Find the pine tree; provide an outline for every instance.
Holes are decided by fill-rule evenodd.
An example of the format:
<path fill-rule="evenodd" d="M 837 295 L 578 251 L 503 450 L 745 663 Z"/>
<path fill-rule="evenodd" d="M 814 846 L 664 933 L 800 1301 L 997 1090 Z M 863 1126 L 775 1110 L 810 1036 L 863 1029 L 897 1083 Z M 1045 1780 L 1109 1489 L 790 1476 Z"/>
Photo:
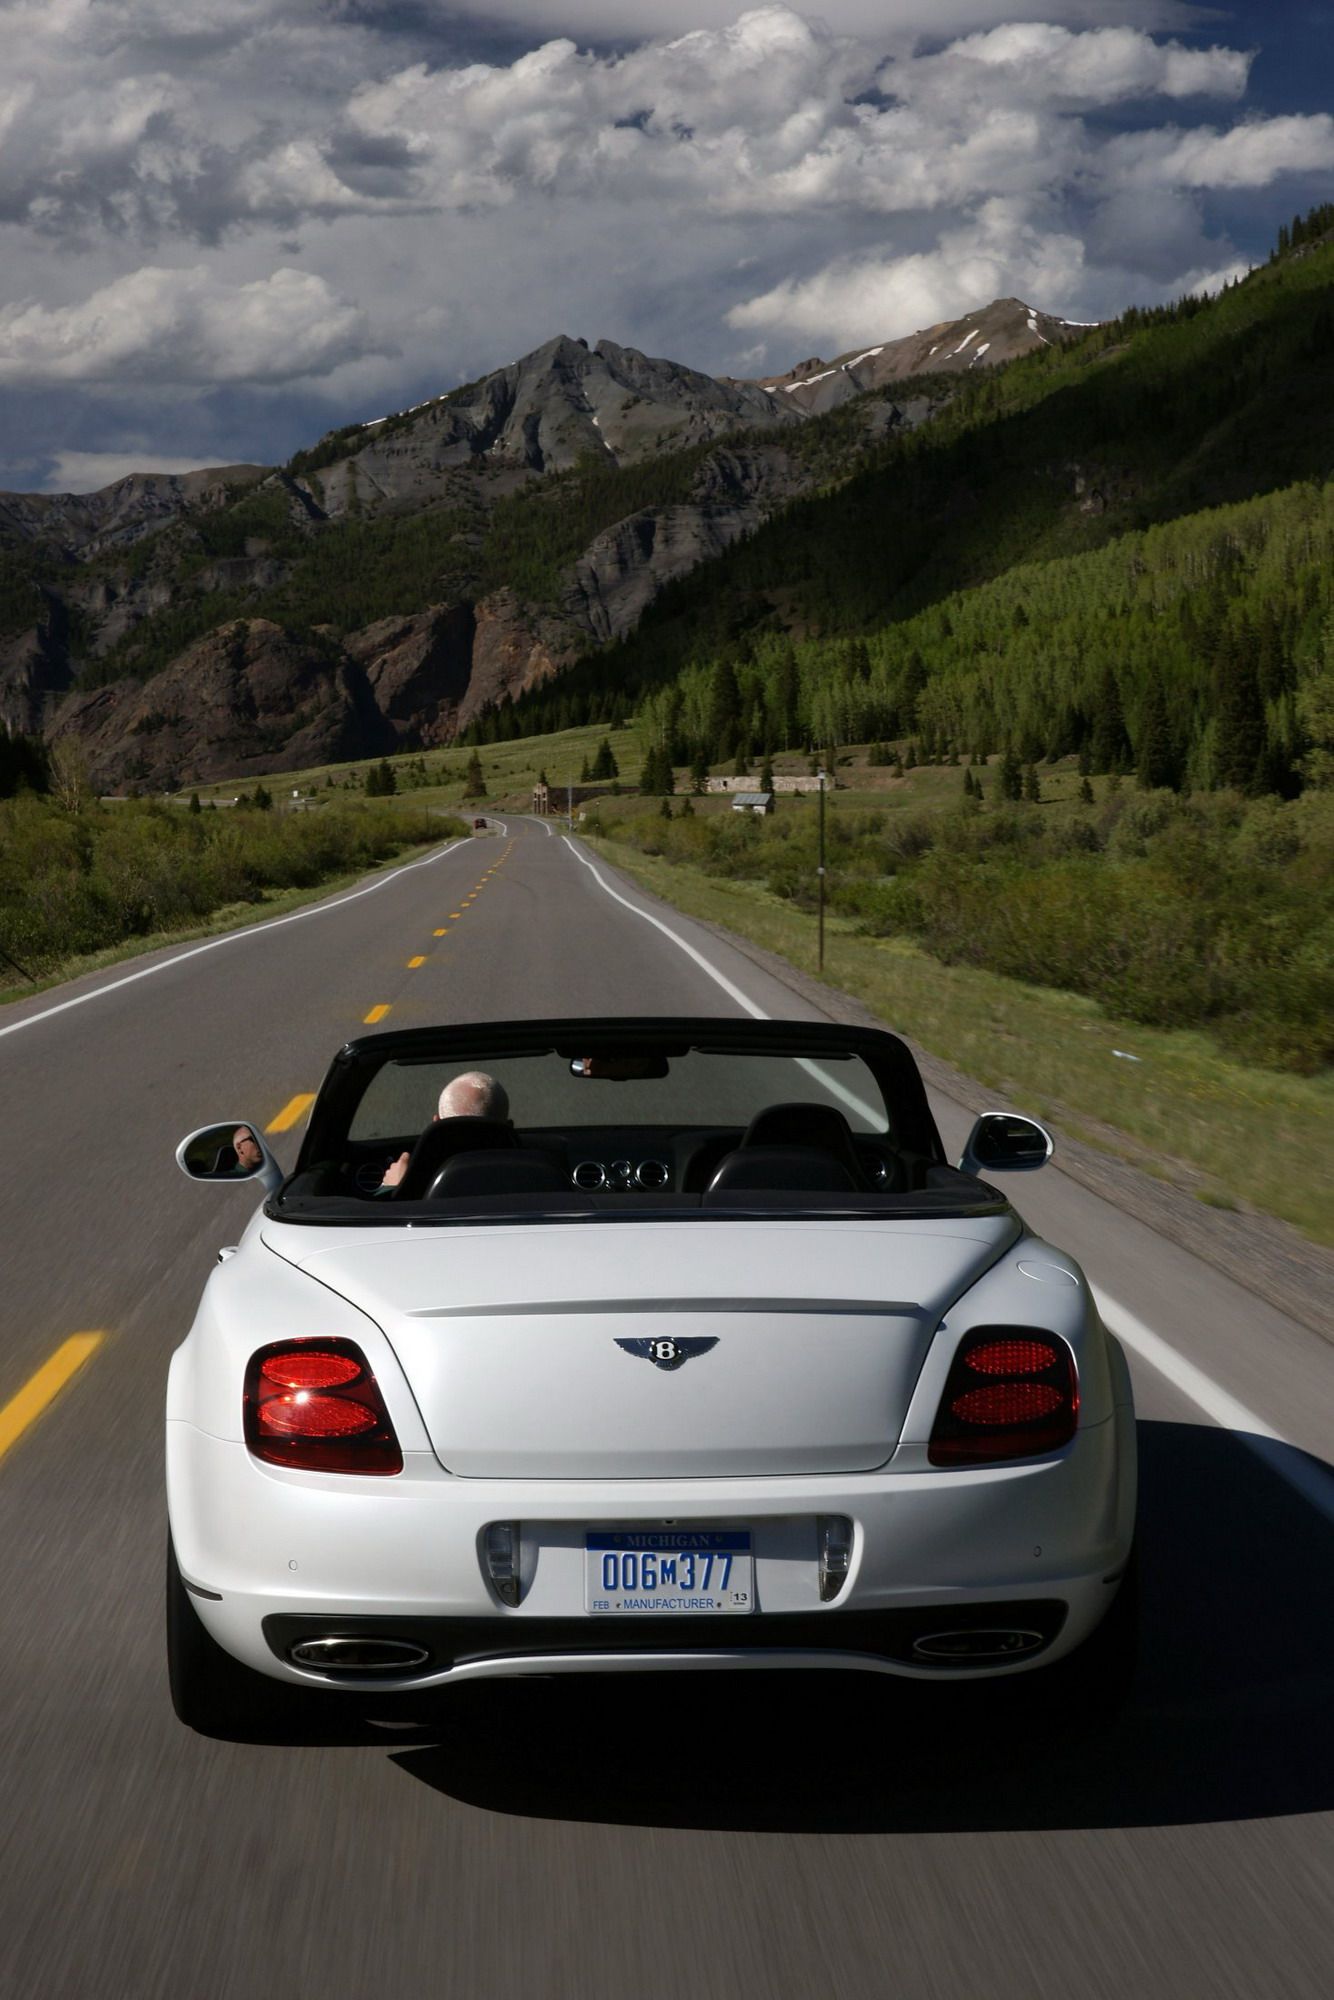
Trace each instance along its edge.
<path fill-rule="evenodd" d="M 266 811 L 271 810 L 273 806 L 273 799 L 271 793 L 260 783 L 256 787 L 252 803 L 256 809 Z"/>
<path fill-rule="evenodd" d="M 191 793 L 190 797 L 188 810 L 193 815 L 199 815 L 202 811 L 202 805 L 197 791 Z"/>
<path fill-rule="evenodd" d="M 1018 756 L 1013 748 L 1007 748 L 1001 761 L 998 773 L 998 788 L 1000 797 L 1004 800 L 1018 801 L 1022 795 L 1022 772 Z"/>
<path fill-rule="evenodd" d="M 604 737 L 598 747 L 592 767 L 591 776 L 595 783 L 619 777 L 619 769 L 609 739 Z"/>
<path fill-rule="evenodd" d="M 663 796 L 661 800 L 660 809 L 660 817 L 670 820 L 673 816 L 671 801 L 667 796 Z"/>
<path fill-rule="evenodd" d="M 486 790 L 486 782 L 484 770 L 478 750 L 474 747 L 465 772 L 463 796 L 468 798 L 484 796 Z"/>
<path fill-rule="evenodd" d="M 1214 658 L 1216 717 L 1214 784 L 1246 791 L 1256 789 L 1266 746 L 1265 719 L 1253 657 L 1238 635 L 1229 631 L 1223 635 Z"/>
<path fill-rule="evenodd" d="M 1022 792 L 1023 799 L 1030 803 L 1040 803 L 1042 796 L 1040 782 L 1035 764 L 1030 762 L 1025 765 L 1023 773 Z"/>
<path fill-rule="evenodd" d="M 710 681 L 707 714 L 707 739 L 717 760 L 730 755 L 736 745 L 741 717 L 741 700 L 735 672 L 731 661 L 725 657 L 715 662 Z"/>
<path fill-rule="evenodd" d="M 1156 678 L 1150 682 L 1141 711 L 1136 747 L 1136 774 L 1138 784 L 1145 789 L 1176 788 L 1180 777 L 1180 763 L 1172 737 L 1165 703 L 1160 683 Z"/>
<path fill-rule="evenodd" d="M 773 793 L 774 789 L 774 774 L 770 758 L 766 753 L 759 779 L 759 789 L 764 792 Z"/>
<path fill-rule="evenodd" d="M 1092 770 L 1100 772 L 1120 771 L 1127 763 L 1130 748 L 1125 726 L 1119 686 L 1111 667 L 1104 671 L 1096 699 L 1089 749 Z"/>
<path fill-rule="evenodd" d="M 1094 801 L 1094 792 L 1089 778 L 1086 774 L 1081 779 L 1077 795 L 1082 803 L 1091 805 Z"/>
<path fill-rule="evenodd" d="M 703 751 L 698 751 L 691 763 L 691 789 L 695 796 L 703 795 L 707 790 L 707 782 L 709 775 L 709 767 L 708 760 Z"/>

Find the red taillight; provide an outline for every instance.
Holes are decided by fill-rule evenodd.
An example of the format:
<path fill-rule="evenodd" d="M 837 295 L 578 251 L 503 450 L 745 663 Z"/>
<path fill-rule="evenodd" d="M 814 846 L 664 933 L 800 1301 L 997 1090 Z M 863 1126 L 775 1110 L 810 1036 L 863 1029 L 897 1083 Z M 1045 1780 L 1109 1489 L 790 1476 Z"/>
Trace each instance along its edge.
<path fill-rule="evenodd" d="M 262 1364 L 260 1372 L 262 1380 L 282 1388 L 297 1390 L 324 1389 L 345 1385 L 356 1380 L 363 1370 L 360 1360 L 347 1354 L 320 1349 L 298 1350 L 285 1349 L 269 1354 Z"/>
<path fill-rule="evenodd" d="M 1073 1356 L 1063 1341 L 1022 1329 L 994 1328 L 978 1329 L 964 1338 L 951 1366 L 928 1448 L 929 1461 L 937 1466 L 989 1463 L 1048 1453 L 1065 1446 L 1076 1433 L 1079 1399 Z"/>
<path fill-rule="evenodd" d="M 968 1348 L 963 1357 L 969 1369 L 990 1376 L 1032 1376 L 1050 1366 L 1054 1351 L 1051 1341 L 1007 1339 L 1003 1340 L 986 1339 L 976 1346 Z"/>
<path fill-rule="evenodd" d="M 403 1457 L 376 1381 L 357 1345 L 347 1340 L 278 1343 L 254 1354 L 247 1371 L 244 1400 L 244 1434 L 249 1451 L 266 1462 L 303 1469 L 378 1475 L 400 1473 Z"/>

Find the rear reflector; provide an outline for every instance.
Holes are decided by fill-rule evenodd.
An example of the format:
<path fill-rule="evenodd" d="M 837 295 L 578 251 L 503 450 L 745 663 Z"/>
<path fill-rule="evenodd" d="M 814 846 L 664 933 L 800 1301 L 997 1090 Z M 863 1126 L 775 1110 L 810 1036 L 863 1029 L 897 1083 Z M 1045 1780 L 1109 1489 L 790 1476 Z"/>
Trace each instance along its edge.
<path fill-rule="evenodd" d="M 973 1330 L 959 1344 L 945 1387 L 927 1451 L 930 1464 L 948 1466 L 998 1462 L 1049 1453 L 1069 1444 L 1077 1427 L 1079 1396 L 1073 1355 L 1062 1339 L 1021 1328 L 992 1327 Z"/>
<path fill-rule="evenodd" d="M 361 1351 L 352 1341 L 340 1340 L 278 1343 L 255 1353 L 247 1370 L 243 1409 L 244 1437 L 251 1454 L 267 1462 L 296 1469 L 383 1476 L 402 1472 L 402 1456 L 383 1398 Z"/>
<path fill-rule="evenodd" d="M 514 1606 L 519 1603 L 521 1592 L 521 1537 L 519 1524 L 515 1522 L 492 1522 L 485 1527 L 483 1538 L 483 1552 L 487 1574 L 497 1595 L 505 1605 Z"/>

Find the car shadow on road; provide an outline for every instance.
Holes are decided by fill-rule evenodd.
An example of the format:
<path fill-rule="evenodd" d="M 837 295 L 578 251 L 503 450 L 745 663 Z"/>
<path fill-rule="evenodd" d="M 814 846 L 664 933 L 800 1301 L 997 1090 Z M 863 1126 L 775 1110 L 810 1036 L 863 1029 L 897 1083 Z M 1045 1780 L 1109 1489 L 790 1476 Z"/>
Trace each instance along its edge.
<path fill-rule="evenodd" d="M 696 1829 L 848 1833 L 1163 1825 L 1306 1813 L 1334 1806 L 1334 1681 L 1329 1610 L 1334 1527 L 1272 1467 L 1224 1430 L 1181 1424 L 1141 1423 L 1141 1539 L 1144 1599 L 1140 1661 L 1132 1698 L 1117 1716 L 1080 1713 L 1043 1689 L 1041 1676 L 984 1686 L 925 1686 L 872 1675 L 801 1673 L 639 1675 L 477 1683 L 452 1690 L 438 1702 L 432 1740 L 394 1753 L 403 1772 L 457 1801 L 489 1811 L 537 1818 Z"/>

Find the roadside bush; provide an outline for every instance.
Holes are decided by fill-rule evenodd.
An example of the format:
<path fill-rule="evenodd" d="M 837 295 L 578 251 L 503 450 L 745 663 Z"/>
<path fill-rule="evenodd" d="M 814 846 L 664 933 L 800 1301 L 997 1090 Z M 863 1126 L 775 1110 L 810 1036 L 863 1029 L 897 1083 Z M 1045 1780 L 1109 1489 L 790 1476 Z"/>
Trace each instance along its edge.
<path fill-rule="evenodd" d="M 830 813 L 828 906 L 870 936 L 909 936 L 938 959 L 1085 995 L 1119 1018 L 1162 1028 L 1202 1027 L 1246 1062 L 1315 1075 L 1334 1061 L 1334 794 L 1308 795 L 1289 803 L 1223 792 L 1193 797 L 1119 792 L 1105 797 L 1098 818 L 1020 802 L 970 813 Z M 817 903 L 817 831 L 813 816 L 783 812 L 765 823 L 714 813 L 683 822 L 620 820 L 605 829 L 610 836 L 730 879 L 762 880 L 773 893 L 809 912 Z"/>
<path fill-rule="evenodd" d="M 34 975 L 48 973 L 73 957 L 110 948 L 126 940 L 198 924 L 221 907 L 260 900 L 272 889 L 315 886 L 335 874 L 361 871 L 413 844 L 448 838 L 457 823 L 383 806 L 334 806 L 293 814 L 242 808 L 198 814 L 156 801 L 95 805 L 72 815 L 50 801 L 26 795 L 0 804 L 0 952 Z M 12 968 L 0 965 L 0 984 L 11 984 Z"/>

